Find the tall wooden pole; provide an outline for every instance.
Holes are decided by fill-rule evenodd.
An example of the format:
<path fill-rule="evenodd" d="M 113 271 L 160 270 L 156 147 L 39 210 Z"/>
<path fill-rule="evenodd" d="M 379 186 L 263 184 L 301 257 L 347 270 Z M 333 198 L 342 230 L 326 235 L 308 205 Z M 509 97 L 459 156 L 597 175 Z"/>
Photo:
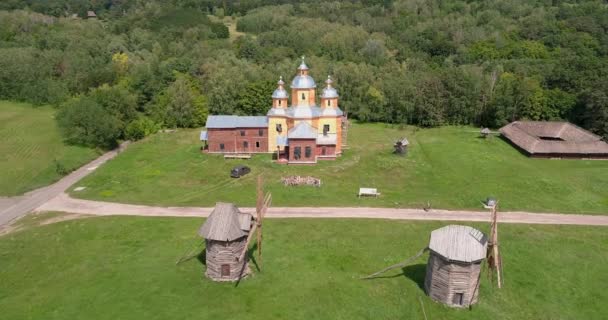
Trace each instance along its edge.
<path fill-rule="evenodd" d="M 262 175 L 259 175 L 257 182 L 257 189 L 256 212 L 257 215 L 256 222 L 258 230 L 257 234 L 258 260 L 258 265 L 262 265 L 262 260 L 261 256 L 262 250 L 262 212 L 264 205 L 263 182 Z"/>
<path fill-rule="evenodd" d="M 497 210 L 498 202 L 493 208 L 492 219 L 492 228 L 491 232 L 492 250 L 493 262 L 495 269 L 496 267 L 498 289 L 502 287 L 501 270 L 501 260 L 499 254 L 498 242 L 497 219 Z"/>

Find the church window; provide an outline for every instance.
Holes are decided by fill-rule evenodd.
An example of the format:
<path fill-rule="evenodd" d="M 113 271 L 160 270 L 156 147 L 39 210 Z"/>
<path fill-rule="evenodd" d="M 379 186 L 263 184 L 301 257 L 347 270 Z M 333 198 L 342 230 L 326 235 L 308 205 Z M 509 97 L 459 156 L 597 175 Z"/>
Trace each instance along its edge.
<path fill-rule="evenodd" d="M 300 148 L 299 146 L 294 148 L 294 156 L 295 160 L 299 160 L 301 157 L 301 146 Z"/>
<path fill-rule="evenodd" d="M 222 150 L 223 151 L 225 147 L 225 146 L 222 142 L 219 146 L 220 150 Z"/>
<path fill-rule="evenodd" d="M 244 130 L 240 130 L 240 136 L 245 136 L 245 131 Z"/>
<path fill-rule="evenodd" d="M 283 101 L 279 100 L 278 101 L 278 105 L 281 106 L 281 102 Z"/>
<path fill-rule="evenodd" d="M 278 132 L 282 132 L 282 124 L 276 124 L 276 131 Z"/>
<path fill-rule="evenodd" d="M 305 99 L 305 95 L 306 94 L 302 93 L 301 98 L 304 102 L 306 98 Z"/>
<path fill-rule="evenodd" d="M 310 158 L 312 153 L 312 148 L 310 146 L 306 146 L 305 149 L 305 156 L 306 158 Z"/>
<path fill-rule="evenodd" d="M 261 136 L 265 135 L 264 134 L 264 133 L 263 129 L 259 129 L 258 131 L 258 135 Z"/>
<path fill-rule="evenodd" d="M 258 140 L 255 145 L 256 145 L 256 148 L 259 148 L 260 147 L 260 143 Z"/>
<path fill-rule="evenodd" d="M 243 148 L 247 149 L 248 147 L 248 141 L 244 141 L 243 144 Z"/>
<path fill-rule="evenodd" d="M 331 106 L 331 100 L 327 100 L 327 106 Z"/>
<path fill-rule="evenodd" d="M 327 135 L 330 130 L 330 125 L 328 124 L 324 124 L 323 129 L 323 135 Z"/>

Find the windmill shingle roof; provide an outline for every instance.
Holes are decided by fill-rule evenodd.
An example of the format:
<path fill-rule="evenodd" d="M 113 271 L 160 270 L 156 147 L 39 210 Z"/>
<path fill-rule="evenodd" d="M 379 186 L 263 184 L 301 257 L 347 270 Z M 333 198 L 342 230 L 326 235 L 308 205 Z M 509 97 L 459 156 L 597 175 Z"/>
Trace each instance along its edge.
<path fill-rule="evenodd" d="M 486 257 L 487 244 L 488 240 L 486 236 L 480 231 L 469 226 L 455 225 L 449 225 L 432 231 L 429 243 L 429 249 L 441 256 L 450 261 L 469 262 L 474 262 L 482 260 Z"/>
<path fill-rule="evenodd" d="M 205 222 L 201 227 L 198 234 L 208 240 L 225 241 L 231 241 L 248 235 L 251 226 L 252 216 L 247 213 L 240 212 L 238 208 L 233 203 L 226 203 L 218 202 L 213 210 Z"/>

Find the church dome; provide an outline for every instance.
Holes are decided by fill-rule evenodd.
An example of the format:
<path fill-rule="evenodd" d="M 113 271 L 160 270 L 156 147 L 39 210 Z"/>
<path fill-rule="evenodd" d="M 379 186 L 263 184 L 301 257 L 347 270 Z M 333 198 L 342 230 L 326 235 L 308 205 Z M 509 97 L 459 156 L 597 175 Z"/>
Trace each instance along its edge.
<path fill-rule="evenodd" d="M 301 57 L 302 60 L 301 63 L 297 69 L 299 74 L 292 80 L 291 87 L 293 89 L 309 89 L 316 88 L 316 84 L 313 78 L 308 75 L 308 71 L 309 69 L 304 60 L 304 56 Z"/>
<path fill-rule="evenodd" d="M 305 89 L 316 88 L 316 84 L 313 78 L 307 75 L 298 75 L 292 80 L 291 87 L 293 89 Z"/>
<path fill-rule="evenodd" d="M 272 97 L 274 99 L 287 99 L 288 97 L 287 91 L 284 89 L 277 89 L 273 92 Z"/>
<path fill-rule="evenodd" d="M 286 99 L 288 98 L 288 94 L 286 90 L 284 88 L 284 82 L 282 79 L 282 75 L 277 83 L 278 84 L 278 88 L 273 92 L 272 97 L 274 99 Z"/>
<path fill-rule="evenodd" d="M 325 99 L 334 98 L 338 98 L 338 94 L 335 88 L 332 87 L 333 79 L 332 81 L 331 76 L 328 76 L 328 78 L 325 82 L 327 86 L 324 88 L 322 93 L 321 98 L 327 98 Z"/>

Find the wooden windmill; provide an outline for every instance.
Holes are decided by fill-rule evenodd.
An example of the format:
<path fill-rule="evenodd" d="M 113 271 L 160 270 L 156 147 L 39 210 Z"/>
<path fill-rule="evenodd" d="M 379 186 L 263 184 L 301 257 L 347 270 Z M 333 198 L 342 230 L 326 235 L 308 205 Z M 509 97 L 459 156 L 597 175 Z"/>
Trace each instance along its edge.
<path fill-rule="evenodd" d="M 247 254 L 249 244 L 257 230 L 258 263 L 258 269 L 261 261 L 262 241 L 262 221 L 271 202 L 271 193 L 264 195 L 262 178 L 258 176 L 256 215 L 240 211 L 233 203 L 218 202 L 199 230 L 198 234 L 205 239 L 201 243 L 198 239 L 194 246 L 176 261 L 176 265 L 200 255 L 201 249 L 201 244 L 205 244 L 205 276 L 214 281 L 239 281 L 250 273 Z"/>
<path fill-rule="evenodd" d="M 261 266 L 262 259 L 261 256 L 262 252 L 263 230 L 263 220 L 267 210 L 271 206 L 272 197 L 270 193 L 263 194 L 263 180 L 262 175 L 258 176 L 257 185 L 256 210 L 256 215 L 253 220 L 253 225 L 250 231 L 248 236 L 243 250 L 239 258 L 239 262 L 246 258 L 246 256 L 248 249 L 250 243 L 253 238 L 253 235 L 257 233 L 257 253 L 258 251 L 257 265 Z"/>

